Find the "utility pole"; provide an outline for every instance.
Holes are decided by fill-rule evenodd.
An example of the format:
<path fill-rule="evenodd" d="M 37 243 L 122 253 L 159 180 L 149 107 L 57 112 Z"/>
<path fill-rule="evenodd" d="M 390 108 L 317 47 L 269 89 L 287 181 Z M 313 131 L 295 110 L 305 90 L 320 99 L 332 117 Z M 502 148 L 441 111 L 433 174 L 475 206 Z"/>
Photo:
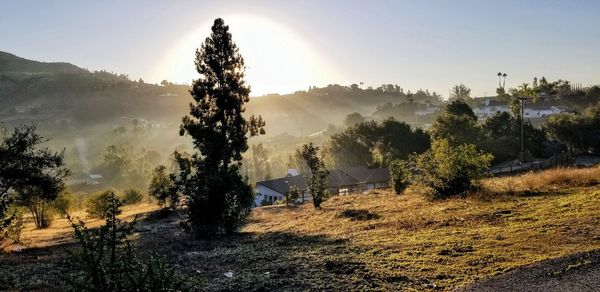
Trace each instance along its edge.
<path fill-rule="evenodd" d="M 521 102 L 521 115 L 520 119 L 521 125 L 520 146 L 520 163 L 524 162 L 524 104 L 525 100 L 531 99 L 531 97 L 528 97 L 523 96 L 518 98 Z"/>

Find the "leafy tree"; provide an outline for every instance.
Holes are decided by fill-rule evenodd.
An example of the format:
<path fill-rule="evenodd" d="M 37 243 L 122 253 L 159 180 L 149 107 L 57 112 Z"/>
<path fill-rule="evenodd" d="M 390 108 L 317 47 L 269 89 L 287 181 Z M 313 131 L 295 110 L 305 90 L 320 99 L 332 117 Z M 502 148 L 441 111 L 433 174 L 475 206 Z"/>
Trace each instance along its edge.
<path fill-rule="evenodd" d="M 454 99 L 469 99 L 471 98 L 470 93 L 471 93 L 471 89 L 466 86 L 467 85 L 461 84 L 459 85 L 455 85 L 451 90 L 451 98 Z"/>
<path fill-rule="evenodd" d="M 244 61 L 232 39 L 228 27 L 221 18 L 214 20 L 211 34 L 196 53 L 195 66 L 201 77 L 193 82 L 190 92 L 194 100 L 190 105 L 190 115 L 183 118 L 180 130 L 181 135 L 190 135 L 193 140 L 193 145 L 198 152 L 187 161 L 179 161 L 193 165 L 193 171 L 183 184 L 182 192 L 187 198 L 187 223 L 199 235 L 208 235 L 222 232 L 233 233 L 244 221 L 250 210 L 254 196 L 251 188 L 239 173 L 242 155 L 248 148 L 247 135 L 254 136 L 264 133 L 264 122 L 261 117 L 250 117 L 248 121 L 242 115 L 245 110 L 245 105 L 249 100 L 250 89 L 244 81 Z"/>
<path fill-rule="evenodd" d="M 261 143 L 251 146 L 252 160 L 253 178 L 257 181 L 267 180 L 271 178 L 271 164 L 269 160 L 268 153 L 266 147 Z"/>
<path fill-rule="evenodd" d="M 105 218 L 106 214 L 110 212 L 112 207 L 114 206 L 115 202 L 113 197 L 116 197 L 115 193 L 111 190 L 107 190 L 107 191 L 95 193 L 89 196 L 86 203 L 87 208 L 86 211 L 91 217 L 98 218 Z M 119 208 L 124 202 L 117 197 L 117 199 L 119 202 Z"/>
<path fill-rule="evenodd" d="M 551 116 L 543 127 L 547 131 L 551 137 L 559 140 L 567 145 L 572 151 L 590 153 L 600 153 L 600 102 L 597 105 L 587 108 L 584 113 L 574 115 L 560 114 Z"/>
<path fill-rule="evenodd" d="M 327 181 L 329 173 L 325 168 L 325 165 L 322 159 L 318 155 L 319 147 L 315 146 L 311 143 L 302 145 L 302 155 L 310 171 L 307 175 L 306 179 L 308 188 L 313 198 L 313 203 L 316 208 L 320 208 L 321 203 L 324 201 L 328 194 L 328 188 Z"/>
<path fill-rule="evenodd" d="M 141 203 L 144 197 L 140 190 L 133 188 L 127 188 L 123 193 L 121 197 L 122 200 L 125 205 L 131 205 Z"/>
<path fill-rule="evenodd" d="M 514 159 L 519 157 L 520 149 L 520 120 L 512 116 L 506 112 L 499 112 L 487 119 L 482 126 L 483 140 L 477 144 L 483 149 L 493 154 L 496 161 L 505 161 L 509 159 Z M 534 127 L 528 120 L 524 125 L 525 149 L 528 153 L 537 157 L 544 157 L 548 155 L 547 149 L 548 143 L 545 131 Z"/>
<path fill-rule="evenodd" d="M 392 161 L 396 159 L 406 159 L 411 154 L 415 152 L 420 153 L 424 151 L 428 148 L 430 143 L 428 134 L 420 129 L 412 129 L 408 124 L 391 119 L 388 119 L 380 123 L 372 121 L 361 123 L 342 132 L 331 136 L 330 140 L 325 149 L 326 153 L 333 160 L 335 167 L 342 167 L 383 165 L 386 166 Z"/>
<path fill-rule="evenodd" d="M 412 174 L 411 167 L 409 162 L 405 160 L 396 160 L 391 163 L 389 168 L 390 176 L 390 180 L 395 194 L 400 194 L 410 185 L 412 178 Z"/>
<path fill-rule="evenodd" d="M 412 159 L 417 173 L 416 178 L 419 183 L 433 190 L 432 198 L 445 198 L 456 195 L 460 195 L 471 189 L 475 180 L 483 176 L 489 168 L 493 155 L 478 151 L 474 144 L 465 144 L 457 146 L 453 146 L 445 139 L 434 141 L 430 150 Z"/>
<path fill-rule="evenodd" d="M 178 187 L 174 179 L 174 174 L 167 173 L 167 168 L 163 165 L 159 165 L 154 169 L 149 188 L 149 194 L 153 197 L 158 200 L 160 207 L 168 207 L 172 209 L 175 209 L 179 200 L 179 192 Z"/>
<path fill-rule="evenodd" d="M 588 104 L 595 104 L 599 102 L 600 100 L 600 86 L 596 85 L 588 89 L 585 97 Z"/>
<path fill-rule="evenodd" d="M 16 127 L 10 135 L 4 130 L 2 142 L 0 146 L 0 221 L 0 227 L 9 226 L 12 216 L 6 213 L 9 205 L 15 198 L 20 205 L 25 206 L 32 214 L 37 228 L 47 228 L 51 219 L 52 202 L 64 188 L 64 180 L 70 173 L 63 163 L 64 152 L 54 152 L 47 148 L 40 148 L 40 144 L 49 141 L 36 133 L 36 127 L 32 125 Z"/>
<path fill-rule="evenodd" d="M 436 117 L 430 131 L 431 135 L 433 139 L 446 139 L 453 145 L 457 145 L 479 141 L 480 137 L 480 130 L 477 124 L 477 120 L 469 106 L 460 101 L 456 101 L 449 105 L 443 113 Z M 463 104 L 468 107 L 469 111 L 462 110 Z M 457 109 L 458 105 L 454 107 L 455 103 L 460 103 L 461 110 Z"/>
<path fill-rule="evenodd" d="M 344 121 L 344 125 L 346 125 L 346 127 L 351 127 L 357 124 L 363 123 L 365 120 L 365 118 L 359 113 L 355 112 L 346 116 Z"/>

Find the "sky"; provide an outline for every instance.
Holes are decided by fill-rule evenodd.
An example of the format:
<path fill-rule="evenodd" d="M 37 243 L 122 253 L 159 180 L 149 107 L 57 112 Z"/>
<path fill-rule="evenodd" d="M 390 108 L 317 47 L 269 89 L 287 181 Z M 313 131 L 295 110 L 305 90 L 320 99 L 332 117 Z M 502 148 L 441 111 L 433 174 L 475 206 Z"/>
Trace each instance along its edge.
<path fill-rule="evenodd" d="M 214 18 L 223 17 L 246 62 L 247 81 L 253 89 L 253 95 L 276 93 L 282 94 L 335 83 L 345 85 L 363 82 L 365 87 L 391 83 L 410 90 L 429 89 L 446 96 L 453 85 L 462 83 L 472 88 L 472 96 L 494 95 L 498 71 L 507 73 L 506 87 L 515 87 L 523 82 L 530 83 L 534 76 L 546 76 L 549 80 L 566 79 L 585 86 L 600 83 L 600 1 L 512 1 L 462 0 L 364 1 L 338 0 L 270 1 L 136 1 L 66 1 L 0 0 L 0 49 L 25 58 L 49 62 L 64 61 L 92 70 L 106 70 L 154 83 L 164 80 L 188 84 L 198 76 L 193 67 L 194 52 L 208 35 Z"/>

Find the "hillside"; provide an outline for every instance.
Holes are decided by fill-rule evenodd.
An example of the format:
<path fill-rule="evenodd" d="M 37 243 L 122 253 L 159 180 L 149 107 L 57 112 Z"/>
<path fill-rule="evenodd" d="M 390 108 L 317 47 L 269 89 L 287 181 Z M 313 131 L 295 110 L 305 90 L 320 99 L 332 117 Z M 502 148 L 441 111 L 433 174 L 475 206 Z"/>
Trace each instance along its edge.
<path fill-rule="evenodd" d="M 0 51 L 0 73 L 55 73 L 88 73 L 88 71 L 69 63 L 61 62 L 41 62 L 27 59 L 16 56 L 7 52 Z"/>
<path fill-rule="evenodd" d="M 123 216 L 131 219 L 134 214 L 145 214 L 138 226 L 135 241 L 140 250 L 157 250 L 179 265 L 182 270 L 195 277 L 202 277 L 206 282 L 206 290 L 214 291 L 225 290 L 338 290 L 449 290 L 523 266 L 551 258 L 600 249 L 600 221 L 598 209 L 600 205 L 600 168 L 577 170 L 553 170 L 520 176 L 486 180 L 481 195 L 431 202 L 426 200 L 415 190 L 399 197 L 386 191 L 375 191 L 367 195 L 334 196 L 325 202 L 322 209 L 316 209 L 309 204 L 298 207 L 266 207 L 254 209 L 248 222 L 239 235 L 198 241 L 181 232 L 176 218 L 160 219 L 147 204 L 137 208 L 127 208 Z M 54 270 L 72 247 L 64 219 L 45 231 L 32 231 L 30 227 L 23 237 L 24 251 L 0 256 L 0 270 L 11 272 L 0 274 L 0 288 L 45 289 L 59 285 L 58 279 L 43 271 Z M 224 276 L 232 271 L 233 277 Z"/>

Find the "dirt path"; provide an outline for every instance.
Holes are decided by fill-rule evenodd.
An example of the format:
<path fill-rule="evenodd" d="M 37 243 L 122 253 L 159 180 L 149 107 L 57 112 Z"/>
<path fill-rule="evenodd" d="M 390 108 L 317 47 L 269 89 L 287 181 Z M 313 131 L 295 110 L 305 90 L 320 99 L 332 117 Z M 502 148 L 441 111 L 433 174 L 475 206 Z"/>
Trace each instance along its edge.
<path fill-rule="evenodd" d="M 545 291 L 592 291 L 596 292 L 600 291 L 600 249 L 593 252 L 578 254 L 560 258 L 543 261 L 538 263 L 516 269 L 506 273 L 480 281 L 462 288 L 457 289 L 457 291 Z"/>

